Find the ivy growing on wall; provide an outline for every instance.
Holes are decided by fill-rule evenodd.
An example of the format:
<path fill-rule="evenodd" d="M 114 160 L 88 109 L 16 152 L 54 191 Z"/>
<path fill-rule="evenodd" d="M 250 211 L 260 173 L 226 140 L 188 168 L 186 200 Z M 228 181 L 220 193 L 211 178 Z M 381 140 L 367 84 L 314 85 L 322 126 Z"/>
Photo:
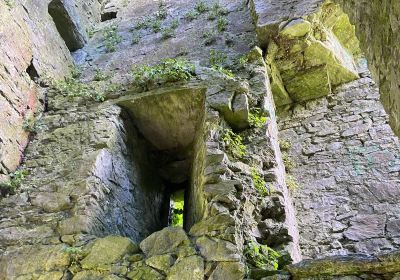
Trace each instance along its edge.
<path fill-rule="evenodd" d="M 266 245 L 261 245 L 254 241 L 250 241 L 245 247 L 244 254 L 248 262 L 255 267 L 266 270 L 277 270 L 279 267 L 279 259 L 281 256 L 280 254 L 271 248 Z"/>

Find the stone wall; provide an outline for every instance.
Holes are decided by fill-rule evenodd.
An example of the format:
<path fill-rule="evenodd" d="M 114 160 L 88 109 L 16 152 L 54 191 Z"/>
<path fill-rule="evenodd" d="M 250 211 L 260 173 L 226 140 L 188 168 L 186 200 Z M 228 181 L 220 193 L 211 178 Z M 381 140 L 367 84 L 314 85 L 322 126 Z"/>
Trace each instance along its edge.
<path fill-rule="evenodd" d="M 50 112 L 42 120 L 42 130 L 39 137 L 35 138 L 28 147 L 23 168 L 31 173 L 22 186 L 23 193 L 1 200 L 0 243 L 2 249 L 13 244 L 44 242 L 48 243 L 50 239 L 56 236 L 65 236 L 81 233 L 87 233 L 100 235 L 115 234 L 128 236 L 137 242 L 167 224 L 167 214 L 163 220 L 162 212 L 165 200 L 162 182 L 155 174 L 154 165 L 150 163 L 147 152 L 146 142 L 138 136 L 129 117 L 120 118 L 121 110 L 117 107 L 103 109 L 82 107 L 74 112 L 54 110 L 50 102 Z"/>
<path fill-rule="evenodd" d="M 36 82 L 37 78 L 52 77 L 58 79 L 70 72 L 72 65 L 72 59 L 64 41 L 57 30 L 53 19 L 48 12 L 48 5 L 50 1 L 1 1 L 0 6 L 0 34 L 2 43 L 0 49 L 0 58 L 3 67 L 0 71 L 0 104 L 1 108 L 0 117 L 4 121 L 0 129 L 0 181 L 5 180 L 5 175 L 14 171 L 19 164 L 24 150 L 28 142 L 28 132 L 23 128 L 25 123 L 39 114 L 45 107 L 46 97 Z M 61 4 L 67 7 L 68 15 L 75 24 L 71 27 L 79 31 L 84 40 L 87 36 L 86 32 L 92 24 L 100 20 L 100 5 L 98 1 L 65 1 Z"/>
<path fill-rule="evenodd" d="M 304 105 L 296 105 L 291 111 L 281 114 L 279 120 L 281 141 L 289 141 L 291 145 L 286 161 L 290 172 L 299 184 L 298 189 L 293 191 L 298 219 L 302 252 L 305 257 L 316 258 L 331 255 L 340 255 L 352 253 L 374 253 L 390 251 L 399 247 L 399 192 L 400 148 L 398 140 L 389 127 L 387 117 L 379 101 L 379 92 L 371 79 L 368 75 L 361 79 L 337 88 L 333 94 L 325 98 L 310 102 Z"/>
<path fill-rule="evenodd" d="M 100 279 L 231 279 L 312 279 L 322 274 L 329 279 L 350 275 L 377 274 L 391 277 L 399 270 L 397 253 L 374 257 L 362 256 L 327 259 L 300 263 L 282 270 L 286 265 L 301 260 L 300 244 L 306 257 L 311 257 L 358 252 L 392 251 L 398 244 L 397 191 L 393 184 L 398 185 L 398 145 L 377 102 L 377 92 L 368 76 L 320 101 L 307 102 L 305 111 L 297 104 L 294 115 L 282 116 L 283 135 L 294 138 L 291 153 L 300 163 L 291 171 L 304 187 L 296 192 L 296 206 L 300 208 L 300 241 L 294 209 L 288 188 L 295 182 L 284 172 L 290 165 L 289 157 L 280 149 L 274 99 L 269 81 L 271 62 L 257 45 L 256 32 L 275 37 L 282 26 L 286 35 L 298 35 L 298 26 L 305 27 L 312 40 L 289 40 L 296 51 L 296 42 L 322 44 L 329 43 L 339 49 L 339 55 L 327 48 L 311 57 L 313 67 L 324 69 L 324 96 L 331 91 L 330 74 L 342 74 L 331 62 L 332 54 L 352 70 L 353 60 L 341 55 L 351 40 L 328 40 L 337 25 L 319 25 L 321 14 L 311 15 L 303 20 L 294 19 L 315 10 L 319 1 L 288 1 L 285 5 L 263 1 L 250 1 L 250 10 L 245 1 L 221 0 L 217 9 L 212 0 L 204 1 L 208 9 L 184 0 L 174 0 L 160 6 L 157 1 L 110 1 L 106 6 L 117 8 L 118 18 L 98 23 L 91 29 L 85 46 L 74 56 L 84 73 L 79 78 L 69 79 L 64 89 L 44 88 L 49 102 L 27 150 L 21 170 L 29 171 L 16 194 L 0 199 L 0 279 L 70 279 L 77 280 Z M 165 226 L 170 191 L 161 170 L 165 154 L 177 162 L 191 163 L 184 176 L 190 177 L 185 201 L 186 213 L 185 229 Z M 166 58 L 186 59 L 194 64 L 191 80 L 168 83 L 162 78 L 142 87 L 129 74 L 133 65 L 158 63 Z M 98 1 L 78 3 L 59 1 L 67 6 L 66 11 L 76 8 L 73 23 L 82 34 L 90 24 L 99 20 Z M 51 76 L 62 77 L 71 61 L 67 48 L 56 33 L 54 24 L 48 21 L 57 44 L 62 44 L 62 57 Z M 28 71 L 31 77 L 44 75 L 40 59 Z M 320 231 L 309 230 L 321 216 L 324 223 Z M 254 20 L 271 21 L 254 27 L 251 21 L 251 12 Z M 286 51 L 285 40 L 279 40 L 278 49 Z M 336 84 L 357 78 L 356 74 L 345 77 Z M 107 100 L 103 104 L 95 103 L 90 97 Z M 43 13 L 48 8 L 44 4 L 35 6 Z M 325 208 L 327 197 L 335 203 Z M 86 92 L 77 92 L 95 90 L 95 97 Z M 385 161 L 390 169 L 380 168 Z M 336 129 L 329 121 L 340 124 Z M 303 114 L 310 114 L 308 123 Z M 311 113 L 306 110 L 315 103 Z M 9 9 L 21 9 L 20 4 Z M 305 101 L 312 97 L 290 101 Z M 320 190 L 321 184 L 326 184 L 324 191 Z M 286 59 L 282 52 L 278 59 Z M 366 184 L 371 193 L 362 188 Z M 260 45 L 266 47 L 261 37 Z"/>
<path fill-rule="evenodd" d="M 357 36 L 361 43 L 360 46 L 367 57 L 375 80 L 379 85 L 381 93 L 381 101 L 385 109 L 389 116 L 390 124 L 393 130 L 397 135 L 399 132 L 399 114 L 400 98 L 399 89 L 397 78 L 399 74 L 396 61 L 399 56 L 399 51 L 398 46 L 400 42 L 398 29 L 400 14 L 400 9 L 396 0 L 375 1 L 339 0 L 330 1 L 314 0 L 309 0 L 291 1 L 282 5 L 282 1 L 271 1 L 253 0 L 249 2 L 261 46 L 266 47 L 271 40 L 277 35 L 289 19 L 303 18 L 314 13 L 325 3 L 336 3 L 340 4 L 345 13 L 349 15 L 351 23 L 355 25 Z"/>
<path fill-rule="evenodd" d="M 399 27 L 400 13 L 400 8 L 399 4 L 396 0 L 374 1 L 345 1 L 339 0 L 335 2 L 340 3 L 344 10 L 349 16 L 352 22 L 356 27 L 357 35 L 361 42 L 361 47 L 367 56 L 374 79 L 378 82 L 381 94 L 380 100 L 389 116 L 390 124 L 394 132 L 399 136 L 400 130 L 400 101 L 399 82 L 398 78 L 399 74 L 399 68 L 397 62 L 400 56 L 400 51 L 398 47 L 400 43 Z"/>

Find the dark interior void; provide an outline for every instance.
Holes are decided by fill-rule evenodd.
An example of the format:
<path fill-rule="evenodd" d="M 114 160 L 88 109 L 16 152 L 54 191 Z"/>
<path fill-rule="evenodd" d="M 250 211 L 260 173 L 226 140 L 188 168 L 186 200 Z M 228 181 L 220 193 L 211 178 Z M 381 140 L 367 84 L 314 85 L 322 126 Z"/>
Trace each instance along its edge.
<path fill-rule="evenodd" d="M 117 17 L 117 12 L 115 11 L 111 11 L 109 12 L 105 12 L 101 14 L 101 20 L 102 22 L 114 19 Z"/>
<path fill-rule="evenodd" d="M 71 16 L 65 7 L 61 0 L 52 0 L 48 7 L 48 11 L 53 19 L 57 29 L 59 33 L 65 42 L 68 49 L 72 52 L 77 50 L 83 47 L 85 43 L 85 39 L 83 35 L 79 31 Z"/>
<path fill-rule="evenodd" d="M 33 64 L 33 59 L 32 59 L 29 66 L 27 67 L 26 71 L 27 73 L 30 77 L 32 81 L 36 82 L 39 77 L 38 73 L 36 69 Z"/>
<path fill-rule="evenodd" d="M 204 90 L 200 89 L 185 89 L 142 94 L 117 102 L 130 116 L 131 121 L 138 132 L 139 138 L 146 143 L 146 154 L 151 167 L 152 173 L 147 175 L 160 182 L 158 190 L 163 197 L 163 201 L 159 201 L 153 208 L 147 210 L 159 216 L 159 224 L 156 226 L 149 224 L 149 227 L 160 229 L 167 226 L 182 226 L 186 229 L 190 228 L 193 223 L 193 218 L 189 219 L 186 217 L 193 217 L 192 201 L 201 201 L 201 199 L 194 198 L 191 189 L 194 160 L 196 153 L 195 146 L 199 135 L 203 135 L 202 130 L 205 106 Z M 142 231 L 148 232 L 147 228 Z M 155 196 L 160 194 L 151 194 Z"/>

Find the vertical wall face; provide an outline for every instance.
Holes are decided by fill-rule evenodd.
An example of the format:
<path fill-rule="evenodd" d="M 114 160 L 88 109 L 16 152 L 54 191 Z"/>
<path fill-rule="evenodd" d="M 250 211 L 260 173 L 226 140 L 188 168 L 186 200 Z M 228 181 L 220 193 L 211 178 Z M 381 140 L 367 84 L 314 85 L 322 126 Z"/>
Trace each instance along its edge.
<path fill-rule="evenodd" d="M 145 141 L 140 138 L 128 117 L 120 118 L 121 109 L 114 106 L 105 109 L 80 107 L 77 114 L 64 115 L 53 107 L 53 113 L 48 115 L 42 120 L 45 131 L 31 143 L 27 150 L 24 168 L 30 168 L 30 178 L 24 182 L 22 194 L 1 200 L 0 205 L 2 212 L 0 219 L 0 251 L 9 245 L 40 242 L 46 244 L 52 237 L 63 238 L 69 235 L 87 233 L 100 236 L 110 234 L 128 236 L 133 240 L 138 241 L 166 225 L 166 214 L 163 207 L 165 201 L 163 184 L 155 172 L 153 163 L 149 160 Z M 9 217 L 15 217 L 11 223 Z M 65 100 L 60 104 L 65 104 Z"/>
<path fill-rule="evenodd" d="M 28 134 L 23 128 L 24 120 L 33 118 L 35 113 L 42 107 L 45 98 L 32 79 L 36 76 L 60 78 L 69 73 L 72 63 L 70 53 L 58 31 L 53 19 L 48 12 L 48 5 L 50 1 L 0 1 L 0 33 L 1 37 L 0 54 L 1 65 L 0 70 L 0 117 L 3 121 L 0 127 L 0 181 L 6 180 L 5 175 L 14 171 L 19 164 L 28 139 Z M 59 6 L 62 2 L 72 19 L 73 25 L 66 25 L 63 30 L 69 30 L 73 28 L 80 34 L 79 45 L 69 45 L 72 49 L 82 45 L 84 34 L 93 22 L 100 21 L 100 4 L 98 0 L 84 1 L 58 1 Z M 33 72 L 29 69 L 34 69 L 37 75 L 28 75 Z M 53 1 L 51 7 L 57 4 Z"/>
<path fill-rule="evenodd" d="M 400 162 L 399 154 L 400 148 L 398 140 L 389 127 L 387 117 L 379 101 L 379 93 L 369 76 L 341 87 L 328 97 L 307 103 L 304 107 L 299 105 L 287 114 L 280 116 L 280 138 L 290 142 L 292 147 L 288 152 L 290 160 L 297 165 L 289 170 L 301 186 L 294 192 L 298 223 L 301 237 L 300 242 L 304 256 L 314 258 L 332 255 L 355 253 L 374 253 L 394 250 L 400 246 L 400 215 L 398 211 L 400 204 L 400 182 L 399 178 Z"/>
<path fill-rule="evenodd" d="M 374 79 L 378 82 L 381 93 L 381 101 L 390 119 L 390 124 L 395 133 L 399 136 L 400 130 L 400 83 L 398 78 L 400 74 L 398 62 L 400 58 L 400 51 L 399 47 L 400 41 L 400 34 L 399 30 L 400 22 L 400 6 L 398 1 L 394 0 L 357 1 L 351 0 L 349 1 L 339 0 L 335 2 L 340 3 L 344 10 L 349 15 L 352 22 L 356 27 L 357 35 L 361 42 L 361 47 L 364 51 L 368 59 L 372 73 L 374 74 Z"/>
<path fill-rule="evenodd" d="M 67 8 L 64 4 L 62 0 L 52 0 L 49 5 L 48 10 L 49 13 L 52 17 L 59 33 L 65 42 L 68 48 L 71 52 L 75 51 L 83 47 L 85 43 L 85 33 L 78 29 L 78 27 L 71 16 L 70 12 L 68 12 Z"/>
<path fill-rule="evenodd" d="M 0 1 L 0 33 L 1 37 L 0 52 L 0 59 L 1 63 L 0 72 L 0 117 L 2 121 L 0 128 L 0 182 L 3 175 L 13 171 L 19 164 L 22 153 L 27 143 L 28 133 L 22 129 L 24 120 L 33 116 L 40 105 L 39 101 L 42 97 L 38 93 L 36 86 L 26 71 L 30 65 L 40 74 L 46 72 L 50 75 L 58 77 L 66 73 L 71 62 L 68 50 L 59 36 L 50 16 L 48 15 L 46 1 L 29 1 L 25 5 L 26 10 L 20 5 L 8 6 L 4 1 Z"/>

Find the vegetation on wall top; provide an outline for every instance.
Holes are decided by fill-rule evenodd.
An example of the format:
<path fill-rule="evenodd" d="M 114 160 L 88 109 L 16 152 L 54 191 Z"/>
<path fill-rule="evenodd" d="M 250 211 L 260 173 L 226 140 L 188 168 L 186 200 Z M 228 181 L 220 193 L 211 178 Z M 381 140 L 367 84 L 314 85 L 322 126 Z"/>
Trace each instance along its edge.
<path fill-rule="evenodd" d="M 159 64 L 152 66 L 146 65 L 134 66 L 131 72 L 133 78 L 133 82 L 138 86 L 145 90 L 148 90 L 152 87 L 158 84 L 163 84 L 173 82 L 186 81 L 191 79 L 195 74 L 195 66 L 190 62 L 186 60 L 182 59 L 172 59 L 168 58 L 170 59 L 165 59 Z"/>

